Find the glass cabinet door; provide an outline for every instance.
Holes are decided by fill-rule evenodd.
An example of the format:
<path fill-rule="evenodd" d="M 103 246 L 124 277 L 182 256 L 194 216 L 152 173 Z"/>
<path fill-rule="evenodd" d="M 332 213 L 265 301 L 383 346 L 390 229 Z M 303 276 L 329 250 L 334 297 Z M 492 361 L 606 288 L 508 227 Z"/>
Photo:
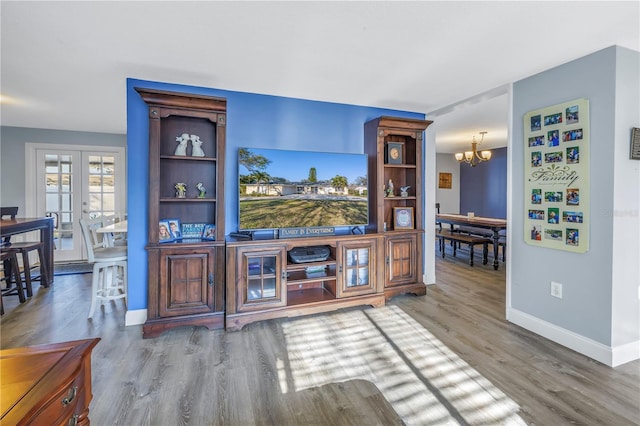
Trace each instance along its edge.
<path fill-rule="evenodd" d="M 241 277 L 238 287 L 238 311 L 254 310 L 260 308 L 264 308 L 265 304 L 271 306 L 286 306 L 286 286 L 283 263 L 284 258 L 284 248 L 279 248 L 274 250 L 249 248 L 249 249 L 239 249 L 241 271 L 239 276 Z"/>
<path fill-rule="evenodd" d="M 264 257 L 253 257 L 247 258 L 247 300 L 248 302 L 276 297 L 276 256 L 266 256 Z"/>
<path fill-rule="evenodd" d="M 339 286 L 338 297 L 344 297 L 352 295 L 366 294 L 375 292 L 375 282 L 374 273 L 375 263 L 373 245 L 377 242 L 367 240 L 356 243 L 347 243 L 340 245 L 341 255 L 341 262 L 338 267 L 341 283 Z"/>

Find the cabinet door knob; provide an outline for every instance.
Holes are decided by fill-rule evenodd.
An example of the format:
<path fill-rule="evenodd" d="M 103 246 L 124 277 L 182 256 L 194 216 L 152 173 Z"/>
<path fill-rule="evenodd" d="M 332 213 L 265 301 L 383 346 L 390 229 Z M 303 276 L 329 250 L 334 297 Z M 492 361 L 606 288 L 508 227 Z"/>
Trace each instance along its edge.
<path fill-rule="evenodd" d="M 76 396 L 78 387 L 77 386 L 73 386 L 68 392 L 66 396 L 63 398 L 61 402 L 63 407 L 65 407 L 70 404 L 72 403 Z"/>
<path fill-rule="evenodd" d="M 208 282 L 209 286 L 213 286 L 214 285 L 213 274 L 211 271 L 208 276 Z"/>

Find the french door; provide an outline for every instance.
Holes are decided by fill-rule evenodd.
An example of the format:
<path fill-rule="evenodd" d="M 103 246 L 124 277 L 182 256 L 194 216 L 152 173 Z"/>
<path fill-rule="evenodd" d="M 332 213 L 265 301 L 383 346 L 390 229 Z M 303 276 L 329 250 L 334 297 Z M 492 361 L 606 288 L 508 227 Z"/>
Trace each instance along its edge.
<path fill-rule="evenodd" d="M 48 216 L 54 218 L 54 261 L 59 262 L 77 261 L 87 258 L 83 247 L 83 238 L 79 222 L 79 218 L 91 218 L 125 212 L 125 167 L 124 148 L 116 147 L 80 147 L 72 145 L 27 144 L 27 161 L 31 160 L 34 172 L 26 176 L 36 176 L 27 183 L 28 193 L 34 195 L 26 199 L 27 213 L 30 209 L 33 216 Z"/>

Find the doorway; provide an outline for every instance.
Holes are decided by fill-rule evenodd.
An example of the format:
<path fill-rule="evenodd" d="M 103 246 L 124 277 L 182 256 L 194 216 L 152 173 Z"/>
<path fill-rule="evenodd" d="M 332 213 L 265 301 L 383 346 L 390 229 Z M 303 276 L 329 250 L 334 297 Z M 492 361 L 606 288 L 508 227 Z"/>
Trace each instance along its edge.
<path fill-rule="evenodd" d="M 125 168 L 125 149 L 121 147 L 36 144 L 27 143 L 26 150 L 27 195 L 25 201 L 27 216 L 45 216 L 52 217 L 54 221 L 54 262 L 63 263 L 86 260 L 81 229 L 79 222 L 79 218 L 93 218 L 125 211 L 126 201 Z"/>

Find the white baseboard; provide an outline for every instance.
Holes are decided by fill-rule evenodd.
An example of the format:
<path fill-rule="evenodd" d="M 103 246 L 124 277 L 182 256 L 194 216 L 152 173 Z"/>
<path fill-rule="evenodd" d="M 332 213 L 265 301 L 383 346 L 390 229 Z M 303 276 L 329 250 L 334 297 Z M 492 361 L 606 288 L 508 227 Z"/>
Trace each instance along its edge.
<path fill-rule="evenodd" d="M 142 309 L 138 310 L 127 310 L 125 317 L 125 326 L 139 325 L 145 323 L 147 318 L 147 309 Z"/>
<path fill-rule="evenodd" d="M 640 341 L 627 344 L 613 348 L 560 327 L 523 312 L 517 310 L 512 308 L 507 308 L 507 320 L 537 334 L 611 367 L 615 367 L 634 360 L 640 359 Z"/>
<path fill-rule="evenodd" d="M 614 347 L 613 346 L 612 353 L 612 361 L 611 366 L 614 367 L 633 361 L 640 359 L 640 341 L 637 341 L 626 344 Z"/>
<path fill-rule="evenodd" d="M 432 280 L 427 274 L 423 274 L 423 281 L 427 286 L 436 284 L 436 281 L 434 276 Z"/>

